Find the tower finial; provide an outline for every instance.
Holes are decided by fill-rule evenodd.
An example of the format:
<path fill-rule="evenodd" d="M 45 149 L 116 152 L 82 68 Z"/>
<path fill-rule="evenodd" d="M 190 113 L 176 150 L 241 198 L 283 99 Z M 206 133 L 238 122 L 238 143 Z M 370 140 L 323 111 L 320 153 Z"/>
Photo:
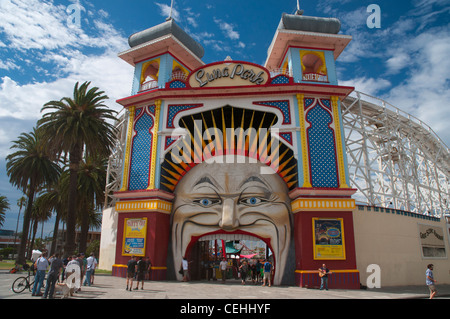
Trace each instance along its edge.
<path fill-rule="evenodd" d="M 168 21 L 172 19 L 173 4 L 174 0 L 171 0 L 171 4 L 169 16 L 170 17 L 166 18 L 166 21 Z"/>
<path fill-rule="evenodd" d="M 299 0 L 297 0 L 297 9 L 295 14 L 298 15 L 302 15 L 304 11 L 305 10 L 301 10 L 300 7 Z"/>

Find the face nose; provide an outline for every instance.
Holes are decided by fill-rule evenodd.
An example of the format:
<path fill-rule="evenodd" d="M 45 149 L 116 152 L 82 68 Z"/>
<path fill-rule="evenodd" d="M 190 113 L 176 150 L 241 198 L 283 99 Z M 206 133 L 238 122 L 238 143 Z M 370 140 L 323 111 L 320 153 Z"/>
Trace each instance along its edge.
<path fill-rule="evenodd" d="M 231 230 L 237 228 L 239 225 L 236 214 L 236 209 L 234 200 L 230 198 L 226 198 L 223 203 L 222 214 L 222 218 L 219 224 L 220 227 L 225 230 Z"/>

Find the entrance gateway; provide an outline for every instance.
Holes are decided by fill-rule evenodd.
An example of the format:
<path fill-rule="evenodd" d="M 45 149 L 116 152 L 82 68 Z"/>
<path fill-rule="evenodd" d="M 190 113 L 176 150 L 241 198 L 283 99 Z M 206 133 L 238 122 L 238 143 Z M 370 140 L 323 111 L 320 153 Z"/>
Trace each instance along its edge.
<path fill-rule="evenodd" d="M 265 66 L 230 59 L 205 65 L 202 60 L 204 49 L 171 19 L 154 27 L 132 35 L 129 39 L 130 49 L 118 55 L 135 68 L 131 95 L 116 101 L 126 109 L 126 129 L 123 134 L 124 156 L 121 166 L 121 186 L 114 194 L 114 226 L 117 230 L 113 274 L 119 276 L 125 276 L 125 266 L 131 255 L 149 257 L 152 263 L 152 280 L 182 280 L 178 272 L 183 256 L 192 262 L 191 277 L 205 279 L 201 264 L 207 259 L 219 259 L 223 254 L 219 247 L 239 250 L 246 240 L 264 242 L 274 265 L 273 283 L 304 286 L 316 284 L 319 279 L 317 269 L 325 262 L 335 273 L 329 286 L 339 288 L 359 288 L 359 273 L 356 268 L 352 210 L 356 207 L 352 196 L 356 190 L 349 187 L 349 182 L 340 102 L 354 89 L 337 84 L 335 61 L 352 38 L 339 33 L 339 20 L 283 14 L 269 49 Z"/>

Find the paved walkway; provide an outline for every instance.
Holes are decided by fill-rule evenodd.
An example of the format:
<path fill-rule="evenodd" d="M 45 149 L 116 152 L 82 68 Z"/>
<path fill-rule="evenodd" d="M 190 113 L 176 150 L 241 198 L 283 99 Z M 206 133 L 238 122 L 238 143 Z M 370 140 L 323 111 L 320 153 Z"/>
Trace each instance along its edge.
<path fill-rule="evenodd" d="M 337 289 L 325 291 L 295 287 L 276 286 L 268 287 L 257 286 L 252 284 L 242 285 L 237 281 L 231 280 L 224 284 L 217 281 L 182 282 L 168 281 L 161 282 L 151 281 L 145 281 L 143 290 L 125 291 L 126 279 L 107 275 L 96 275 L 94 286 L 83 286 L 80 292 L 76 293 L 71 299 L 85 300 L 90 299 L 181 299 L 185 300 L 206 299 L 240 299 L 251 300 L 274 299 L 424 299 L 428 298 L 428 290 L 425 285 L 421 286 L 387 287 L 378 289 L 356 290 L 349 290 Z M 41 299 L 37 297 L 32 297 L 30 292 L 26 291 L 19 294 L 14 293 L 11 288 L 14 279 L 20 276 L 19 274 L 10 274 L 5 271 L 0 271 L 0 299 Z M 437 285 L 438 291 L 437 299 L 450 299 L 450 285 Z"/>

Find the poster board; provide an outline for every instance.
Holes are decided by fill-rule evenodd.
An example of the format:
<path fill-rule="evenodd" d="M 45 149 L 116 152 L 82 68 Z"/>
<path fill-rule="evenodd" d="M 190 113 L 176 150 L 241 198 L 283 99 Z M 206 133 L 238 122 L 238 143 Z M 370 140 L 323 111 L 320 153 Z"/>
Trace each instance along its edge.
<path fill-rule="evenodd" d="M 314 260 L 346 260 L 345 249 L 345 240 L 344 231 L 343 218 L 312 218 L 313 234 L 313 242 Z"/>
<path fill-rule="evenodd" d="M 130 256 L 132 255 L 137 256 L 145 256 L 146 241 L 147 229 L 147 218 L 124 218 L 124 232 L 122 250 L 122 256 Z"/>

